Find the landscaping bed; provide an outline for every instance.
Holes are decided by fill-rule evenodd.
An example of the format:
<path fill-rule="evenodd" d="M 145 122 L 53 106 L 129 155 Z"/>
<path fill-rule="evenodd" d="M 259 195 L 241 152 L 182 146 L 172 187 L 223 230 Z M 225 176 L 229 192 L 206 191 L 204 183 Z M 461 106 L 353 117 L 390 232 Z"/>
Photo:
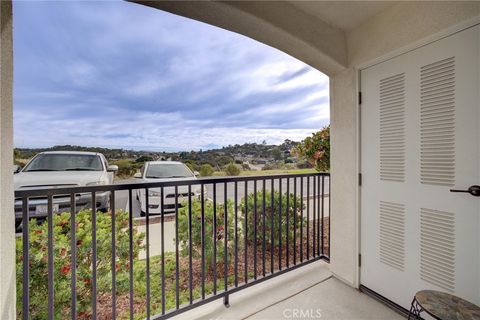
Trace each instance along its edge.
<path fill-rule="evenodd" d="M 237 251 L 237 282 L 239 286 L 245 281 L 245 272 L 250 283 L 256 274 L 258 279 L 263 276 L 263 218 L 265 218 L 265 275 L 271 272 L 271 249 L 273 244 L 274 272 L 278 270 L 280 252 L 282 269 L 287 266 L 286 237 L 290 238 L 288 261 L 291 267 L 294 261 L 294 233 L 296 233 L 296 262 L 307 259 L 307 222 L 303 219 L 303 238 L 300 244 L 300 210 L 306 209 L 301 199 L 290 194 L 290 204 L 297 202 L 295 213 L 291 205 L 287 216 L 285 209 L 280 213 L 277 208 L 286 208 L 287 194 L 274 193 L 275 206 L 267 209 L 264 217 L 260 214 L 254 215 L 255 202 L 260 213 L 262 195 L 259 191 L 256 202 L 252 193 L 239 203 L 239 209 L 247 214 L 248 227 L 244 233 L 244 216 L 238 216 L 237 232 L 238 240 L 235 245 L 235 231 L 233 203 L 213 205 L 210 201 L 204 204 L 205 238 L 201 238 L 201 213 L 199 200 L 192 203 L 192 248 L 189 247 L 189 212 L 184 208 L 179 211 L 179 255 L 178 259 L 179 277 L 179 306 L 190 302 L 189 288 L 191 280 L 193 301 L 202 297 L 202 245 L 205 249 L 205 296 L 211 295 L 214 290 L 215 266 L 217 279 L 217 293 L 224 290 L 224 262 L 226 257 L 228 286 L 235 287 L 235 247 Z M 97 264 L 97 319 L 111 319 L 112 305 L 112 223 L 115 220 L 115 235 L 116 311 L 119 319 L 129 319 L 130 296 L 128 212 L 117 211 L 114 220 L 111 213 L 98 213 L 96 222 Z M 54 215 L 54 303 L 56 319 L 69 318 L 72 297 L 71 284 L 72 269 L 71 232 L 71 218 L 69 213 Z M 30 315 L 30 319 L 44 319 L 48 316 L 46 298 L 48 291 L 48 251 L 47 222 L 38 224 L 33 219 L 29 225 Z M 92 314 L 92 211 L 84 210 L 75 215 L 77 315 L 79 319 L 90 319 Z M 135 319 L 145 319 L 147 310 L 147 261 L 138 259 L 140 252 L 145 249 L 145 235 L 133 227 L 133 313 Z M 162 256 L 150 257 L 150 315 L 162 312 Z M 168 251 L 164 254 L 165 300 L 165 311 L 176 309 L 176 254 Z M 22 318 L 22 288 L 23 270 L 22 237 L 17 237 L 17 316 Z M 328 254 L 328 218 L 324 218 L 324 253 Z M 310 222 L 309 255 L 313 257 L 313 226 Z M 189 278 L 190 249 L 192 253 L 192 279 Z M 257 216 L 257 237 L 255 241 L 253 226 Z M 278 241 L 280 229 L 282 233 L 282 244 Z M 216 229 L 212 226 L 215 211 Z M 228 213 L 227 226 L 223 224 Z M 273 195 L 266 192 L 267 200 Z M 212 254 L 216 242 L 216 255 Z M 224 252 L 225 241 L 227 246 L 226 256 Z M 273 231 L 274 242 L 270 243 Z M 256 270 L 254 264 L 255 256 L 257 261 Z M 245 248 L 245 236 L 248 244 Z"/>

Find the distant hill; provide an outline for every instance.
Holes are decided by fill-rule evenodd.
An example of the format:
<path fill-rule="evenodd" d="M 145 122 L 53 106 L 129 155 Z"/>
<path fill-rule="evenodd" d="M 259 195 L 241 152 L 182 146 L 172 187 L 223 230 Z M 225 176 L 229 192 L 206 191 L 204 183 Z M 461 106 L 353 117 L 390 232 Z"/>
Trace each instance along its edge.
<path fill-rule="evenodd" d="M 15 159 L 30 159 L 39 152 L 50 151 L 83 151 L 98 152 L 103 154 L 110 160 L 130 159 L 134 161 L 138 159 L 164 159 L 181 160 L 185 162 L 208 163 L 214 166 L 222 166 L 236 160 L 247 159 L 281 160 L 289 157 L 290 150 L 299 143 L 287 139 L 280 145 L 270 145 L 265 142 L 260 144 L 256 143 L 247 143 L 240 145 L 239 144 L 226 146 L 219 149 L 193 151 L 171 152 L 139 151 L 123 149 L 116 149 L 96 147 L 90 147 L 70 145 L 64 145 L 47 148 L 15 148 Z"/>
<path fill-rule="evenodd" d="M 140 157 L 145 156 L 156 158 L 162 156 L 170 155 L 174 155 L 175 153 L 168 154 L 164 152 L 136 151 L 132 150 L 120 149 L 116 149 L 96 147 L 89 147 L 70 145 L 62 145 L 46 148 L 15 148 L 15 157 L 19 159 L 28 159 L 40 152 L 49 151 L 79 151 L 98 152 L 104 154 L 109 160 L 122 159 L 135 159 Z"/>

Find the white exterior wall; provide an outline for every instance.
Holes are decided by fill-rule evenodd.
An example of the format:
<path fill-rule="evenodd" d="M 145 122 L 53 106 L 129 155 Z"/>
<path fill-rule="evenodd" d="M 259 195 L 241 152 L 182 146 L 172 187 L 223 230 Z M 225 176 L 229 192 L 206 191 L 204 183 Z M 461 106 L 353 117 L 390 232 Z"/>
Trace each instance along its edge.
<path fill-rule="evenodd" d="M 331 233 L 331 256 L 330 262 L 332 272 L 340 279 L 351 285 L 357 286 L 358 272 L 356 255 L 358 255 L 357 242 L 356 195 L 358 190 L 357 171 L 357 160 L 358 151 L 356 147 L 357 135 L 357 114 L 355 72 L 350 68 L 330 78 L 330 99 L 331 107 L 330 111 L 331 133 L 331 203 L 330 207 Z"/>
<path fill-rule="evenodd" d="M 16 301 L 15 290 L 15 244 L 13 198 L 13 133 L 12 91 L 13 77 L 12 54 L 12 5 L 11 1 L 0 1 L 0 23 L 1 27 L 0 42 L 0 319 L 15 319 L 15 305 Z"/>
<path fill-rule="evenodd" d="M 332 179 L 331 192 L 332 196 L 331 201 L 331 270 L 339 278 L 353 286 L 358 287 L 359 281 L 358 255 L 359 251 L 359 213 L 357 209 L 359 204 L 358 193 L 358 162 L 360 149 L 358 145 L 359 137 L 358 111 L 357 100 L 357 68 L 363 64 L 405 47 L 453 26 L 472 20 L 480 15 L 480 2 L 402 2 L 383 11 L 354 30 L 347 34 L 347 46 L 349 61 L 349 69 L 331 76 L 331 169 Z"/>
<path fill-rule="evenodd" d="M 480 14 L 480 1 L 458 2 L 453 1 L 445 2 L 424 2 L 420 1 L 418 2 L 402 2 L 385 10 L 347 34 L 348 56 L 348 63 L 350 67 L 354 67 L 403 47 L 430 36 L 440 31 L 467 20 L 471 19 Z"/>

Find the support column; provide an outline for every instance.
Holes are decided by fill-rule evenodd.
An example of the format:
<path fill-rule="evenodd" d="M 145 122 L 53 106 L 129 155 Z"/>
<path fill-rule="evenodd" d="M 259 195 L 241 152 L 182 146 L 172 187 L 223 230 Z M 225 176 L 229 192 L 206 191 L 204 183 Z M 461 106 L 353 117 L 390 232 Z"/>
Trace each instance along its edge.
<path fill-rule="evenodd" d="M 331 271 L 340 279 L 353 286 L 358 288 L 358 256 L 357 195 L 358 188 L 357 165 L 358 150 L 357 145 L 357 121 L 358 109 L 356 103 L 356 84 L 355 80 L 356 74 L 353 69 L 348 69 L 330 77 L 331 121 L 331 216 Z"/>
<path fill-rule="evenodd" d="M 13 188 L 13 115 L 12 104 L 13 70 L 12 33 L 12 2 L 9 0 L 2 0 L 0 3 L 0 24 L 1 28 L 0 41 L 0 319 L 15 319 L 16 290 L 15 275 L 15 222 L 13 205 L 14 201 Z"/>

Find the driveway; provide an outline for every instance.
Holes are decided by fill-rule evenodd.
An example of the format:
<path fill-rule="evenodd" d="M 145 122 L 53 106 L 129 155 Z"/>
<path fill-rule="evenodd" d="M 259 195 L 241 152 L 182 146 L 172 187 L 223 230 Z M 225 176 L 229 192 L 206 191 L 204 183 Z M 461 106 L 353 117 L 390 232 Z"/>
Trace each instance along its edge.
<path fill-rule="evenodd" d="M 118 191 L 116 194 L 116 208 L 128 211 L 129 206 L 128 199 L 128 191 Z M 216 187 L 216 198 L 217 202 L 222 203 L 224 199 L 224 184 L 219 183 Z M 133 209 L 134 217 L 140 217 L 140 205 L 134 194 L 132 207 Z M 227 183 L 227 199 L 234 199 L 235 192 L 234 191 L 234 182 L 230 183 Z M 238 182 L 238 201 L 244 197 L 244 189 L 245 187 L 244 182 Z M 207 196 L 209 199 L 213 199 L 213 185 L 206 185 L 207 192 Z M 115 181 L 115 184 L 128 183 L 133 183 L 139 181 L 135 179 L 130 179 L 124 180 Z M 303 195 L 305 201 L 307 198 L 307 182 L 304 178 L 303 185 Z M 313 206 L 313 191 L 312 180 L 310 183 L 310 190 L 309 194 L 310 198 L 310 206 Z M 254 184 L 251 180 L 247 186 L 247 193 L 254 192 Z M 329 177 L 325 177 L 325 194 L 328 195 L 329 181 Z M 287 189 L 287 182 L 284 178 L 282 181 L 282 193 L 285 193 Z M 263 185 L 262 181 L 257 181 L 257 191 L 261 191 L 263 189 Z M 300 196 L 300 179 L 297 178 L 297 195 Z M 266 182 L 266 190 L 271 190 L 271 183 L 268 179 Z M 274 190 L 279 190 L 279 185 L 278 180 L 275 180 L 274 186 Z M 328 212 L 328 197 L 325 198 L 325 212 Z M 293 179 L 290 180 L 290 192 L 293 193 Z"/>

